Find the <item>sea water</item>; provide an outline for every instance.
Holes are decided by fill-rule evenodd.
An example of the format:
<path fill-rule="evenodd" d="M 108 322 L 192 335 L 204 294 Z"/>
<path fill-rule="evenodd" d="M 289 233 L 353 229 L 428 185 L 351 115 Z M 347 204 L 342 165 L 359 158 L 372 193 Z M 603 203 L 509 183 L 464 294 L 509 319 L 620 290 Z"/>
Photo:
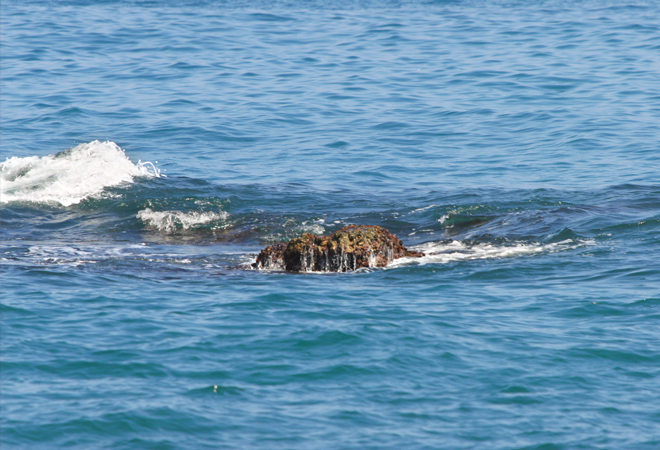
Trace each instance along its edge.
<path fill-rule="evenodd" d="M 659 449 L 660 442 L 660 3 L 654 0 L 442 1 L 409 0 L 161 1 L 3 0 L 1 8 L 1 385 L 1 448 L 6 449 Z M 395 260 L 389 267 L 338 274 L 294 274 L 250 268 L 261 248 L 308 233 L 329 234 L 348 224 L 381 225 L 426 257 Z"/>

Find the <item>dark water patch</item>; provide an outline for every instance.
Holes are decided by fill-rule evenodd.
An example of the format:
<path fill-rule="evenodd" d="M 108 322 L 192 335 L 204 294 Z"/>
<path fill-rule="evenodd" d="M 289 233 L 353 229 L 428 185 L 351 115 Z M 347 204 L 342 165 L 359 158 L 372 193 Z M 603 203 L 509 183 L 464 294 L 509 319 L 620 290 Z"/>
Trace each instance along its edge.
<path fill-rule="evenodd" d="M 15 316 L 18 317 L 26 317 L 33 316 L 36 314 L 30 310 L 3 304 L 0 304 L 0 312 L 7 315 L 7 317 Z"/>
<path fill-rule="evenodd" d="M 167 376 L 167 371 L 161 366 L 153 364 L 137 363 L 111 363 L 96 361 L 80 361 L 74 362 L 55 360 L 48 365 L 42 364 L 35 366 L 35 369 L 43 373 L 54 374 L 72 379 L 102 379 L 108 377 L 114 377 L 161 378 Z"/>
<path fill-rule="evenodd" d="M 372 128 L 375 130 L 397 130 L 408 127 L 408 125 L 403 123 L 393 122 L 387 122 L 376 125 Z"/>
<path fill-rule="evenodd" d="M 448 216 L 442 223 L 445 229 L 450 230 L 450 233 L 460 233 L 467 229 L 471 229 L 478 227 L 487 223 L 494 218 L 490 216 L 481 216 L 467 215 L 453 214 Z"/>
<path fill-rule="evenodd" d="M 52 440 L 62 443 L 73 434 L 82 436 L 84 442 L 94 436 L 113 436 L 117 437 L 161 430 L 167 430 L 167 434 L 196 430 L 196 432 L 209 432 L 212 428 L 211 422 L 203 416 L 190 412 L 184 417 L 180 417 L 180 412 L 165 407 L 150 409 L 137 408 L 133 413 L 109 413 L 90 418 L 80 418 L 72 420 L 57 420 L 52 424 L 37 424 L 41 426 L 23 424 L 12 427 L 11 437 L 24 437 L 29 436 L 29 441 L 35 445 Z"/>
<path fill-rule="evenodd" d="M 642 364 L 657 363 L 660 359 L 660 354 L 647 351 L 639 351 L 635 352 L 630 350 L 624 351 L 610 349 L 578 348 L 574 348 L 570 352 L 579 359 L 607 361 L 636 364 Z"/>
<path fill-rule="evenodd" d="M 593 302 L 590 305 L 573 307 L 561 313 L 561 316 L 568 317 L 598 319 L 600 317 L 608 317 L 629 316 L 631 313 L 619 307 L 604 305 Z"/>
<path fill-rule="evenodd" d="M 266 13 L 251 13 L 250 17 L 259 21 L 274 22 L 288 22 L 296 19 L 289 17 L 281 15 L 272 14 Z"/>
<path fill-rule="evenodd" d="M 567 446 L 560 444 L 548 443 L 544 443 L 546 444 L 519 447 L 514 450 L 563 450 L 568 448 Z"/>
<path fill-rule="evenodd" d="M 325 352 L 329 351 L 333 347 L 340 349 L 344 348 L 348 349 L 352 346 L 357 345 L 359 341 L 356 336 L 339 331 L 332 331 L 323 333 L 310 339 L 306 339 L 301 336 L 292 336 L 292 344 L 294 348 L 304 351 L 310 351 L 320 349 Z"/>
<path fill-rule="evenodd" d="M 349 143 L 342 141 L 337 141 L 329 144 L 325 144 L 325 147 L 332 148 L 341 148 L 350 145 Z"/>
<path fill-rule="evenodd" d="M 633 307 L 637 307 L 654 308 L 660 307 L 660 298 L 644 298 L 646 299 L 639 300 L 632 303 L 627 306 Z"/>
<path fill-rule="evenodd" d="M 500 392 L 504 394 L 526 394 L 531 393 L 531 391 L 524 387 L 520 386 L 511 386 L 501 391 Z"/>

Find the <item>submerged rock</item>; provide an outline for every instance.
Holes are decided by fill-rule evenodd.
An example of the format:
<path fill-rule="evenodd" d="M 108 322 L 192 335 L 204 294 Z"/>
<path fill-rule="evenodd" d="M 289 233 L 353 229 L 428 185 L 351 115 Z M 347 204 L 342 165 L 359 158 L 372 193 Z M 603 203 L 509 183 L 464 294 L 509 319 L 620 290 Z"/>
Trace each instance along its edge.
<path fill-rule="evenodd" d="M 407 250 L 399 239 L 387 230 L 379 226 L 367 226 L 349 225 L 331 235 L 323 236 L 307 233 L 286 243 L 281 243 L 267 247 L 260 252 L 253 267 L 258 269 L 281 270 L 296 272 L 344 272 L 371 267 L 384 267 L 394 260 L 403 257 L 422 257 L 423 253 Z"/>

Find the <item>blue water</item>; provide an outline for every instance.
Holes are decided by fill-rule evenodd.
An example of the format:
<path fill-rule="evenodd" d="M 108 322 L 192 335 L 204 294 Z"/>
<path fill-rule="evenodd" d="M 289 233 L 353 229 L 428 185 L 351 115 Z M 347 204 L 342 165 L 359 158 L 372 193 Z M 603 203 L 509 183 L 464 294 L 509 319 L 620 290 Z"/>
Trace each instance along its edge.
<path fill-rule="evenodd" d="M 657 1 L 299 1 L 2 1 L 1 12 L 1 315 L 0 428 L 2 449 L 645 449 L 660 449 L 660 6 Z M 296 274 L 252 270 L 250 265 L 262 247 L 309 232 L 328 234 L 352 223 L 384 226 L 427 257 L 348 274 Z"/>

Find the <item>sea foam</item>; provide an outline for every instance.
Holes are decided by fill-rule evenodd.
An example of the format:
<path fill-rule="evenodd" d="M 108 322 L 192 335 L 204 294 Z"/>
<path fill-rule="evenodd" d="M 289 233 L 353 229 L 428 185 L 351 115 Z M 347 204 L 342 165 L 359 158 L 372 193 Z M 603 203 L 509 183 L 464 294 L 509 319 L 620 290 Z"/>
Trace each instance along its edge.
<path fill-rule="evenodd" d="M 448 263 L 467 260 L 490 259 L 508 258 L 563 251 L 572 249 L 586 245 L 590 245 L 595 242 L 589 240 L 581 241 L 568 240 L 547 244 L 541 243 L 512 243 L 499 245 L 488 243 L 479 243 L 473 244 L 457 240 L 438 242 L 433 242 L 411 247 L 414 250 L 422 252 L 426 255 L 420 258 L 411 258 L 407 257 L 394 260 L 388 267 L 392 267 L 409 264 Z"/>
<path fill-rule="evenodd" d="M 155 211 L 149 208 L 147 208 L 138 212 L 137 218 L 149 226 L 163 232 L 172 234 L 180 230 L 194 229 L 203 226 L 213 225 L 216 221 L 215 228 L 225 228 L 227 224 L 223 223 L 229 215 L 226 211 L 212 212 L 198 212 L 194 211 L 190 212 L 174 211 Z"/>
<path fill-rule="evenodd" d="M 7 158 L 5 162 L 0 163 L 0 199 L 1 203 L 19 202 L 56 203 L 65 206 L 76 204 L 89 197 L 101 194 L 105 188 L 133 182 L 135 177 L 161 177 L 160 171 L 150 162 L 140 162 L 136 165 L 126 156 L 124 151 L 115 143 L 110 141 L 102 142 L 97 140 L 89 143 L 84 143 L 55 155 Z"/>

